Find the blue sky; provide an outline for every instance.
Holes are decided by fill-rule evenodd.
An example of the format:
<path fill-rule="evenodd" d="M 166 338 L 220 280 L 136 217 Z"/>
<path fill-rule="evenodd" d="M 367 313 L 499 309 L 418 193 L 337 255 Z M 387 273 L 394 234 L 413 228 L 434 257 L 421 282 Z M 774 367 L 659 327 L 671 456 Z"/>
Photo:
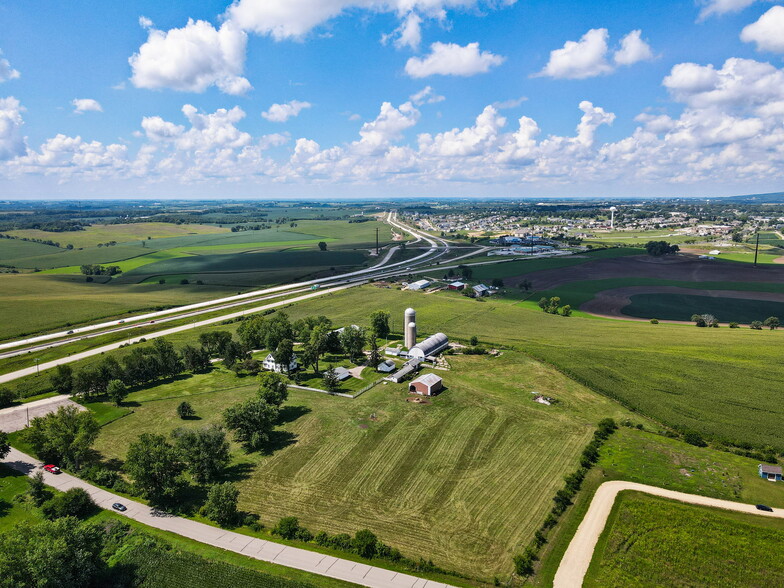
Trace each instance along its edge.
<path fill-rule="evenodd" d="M 707 196 L 782 190 L 784 175 L 784 6 L 779 2 L 746 0 L 573 2 L 560 0 L 241 0 L 233 2 L 22 3 L 0 0 L 0 198 L 135 197 L 199 197 L 580 196 Z"/>

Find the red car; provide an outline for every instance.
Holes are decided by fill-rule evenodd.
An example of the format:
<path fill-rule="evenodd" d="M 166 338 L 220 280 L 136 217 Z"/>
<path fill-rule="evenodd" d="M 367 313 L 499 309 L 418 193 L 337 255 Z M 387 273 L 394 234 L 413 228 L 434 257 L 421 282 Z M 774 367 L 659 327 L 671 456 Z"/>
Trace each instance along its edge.
<path fill-rule="evenodd" d="M 60 468 L 54 465 L 50 464 L 43 466 L 44 470 L 50 473 L 55 474 L 60 474 L 61 472 Z"/>

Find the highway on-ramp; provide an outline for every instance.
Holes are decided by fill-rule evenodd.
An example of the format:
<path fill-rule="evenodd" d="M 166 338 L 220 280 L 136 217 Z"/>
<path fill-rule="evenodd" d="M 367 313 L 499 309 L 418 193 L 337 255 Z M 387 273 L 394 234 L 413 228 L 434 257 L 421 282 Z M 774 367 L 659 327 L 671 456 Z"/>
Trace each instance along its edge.
<path fill-rule="evenodd" d="M 679 492 L 648 485 L 623 481 L 609 481 L 602 484 L 597 491 L 583 520 L 580 524 L 560 563 L 554 579 L 553 588 L 575 588 L 581 586 L 590 564 L 599 538 L 605 527 L 606 523 L 619 492 L 626 490 L 632 490 L 686 503 L 769 517 L 784 518 L 784 509 L 775 509 L 771 512 L 760 511 L 753 505 L 735 502 Z"/>

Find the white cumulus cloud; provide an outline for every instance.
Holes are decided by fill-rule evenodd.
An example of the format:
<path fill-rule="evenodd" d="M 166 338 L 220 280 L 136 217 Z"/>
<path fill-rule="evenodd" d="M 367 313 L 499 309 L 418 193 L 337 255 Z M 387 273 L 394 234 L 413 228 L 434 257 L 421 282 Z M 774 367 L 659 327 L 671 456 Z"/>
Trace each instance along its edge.
<path fill-rule="evenodd" d="M 630 31 L 621 41 L 621 46 L 615 53 L 613 57 L 614 62 L 619 65 L 631 65 L 641 61 L 653 59 L 653 53 L 649 44 L 641 38 L 641 29 Z"/>
<path fill-rule="evenodd" d="M 17 69 L 12 68 L 10 63 L 7 59 L 2 57 L 3 53 L 0 49 L 0 82 L 4 82 L 9 80 L 16 79 L 20 77 L 20 73 Z"/>
<path fill-rule="evenodd" d="M 422 58 L 412 57 L 406 63 L 405 70 L 408 75 L 414 78 L 422 78 L 434 75 L 453 75 L 466 77 L 488 72 L 491 68 L 499 65 L 504 62 L 505 58 L 487 51 L 480 51 L 477 41 L 464 46 L 458 44 L 437 42 L 432 44 L 430 54 Z"/>
<path fill-rule="evenodd" d="M 753 4 L 757 0 L 701 0 L 702 8 L 699 14 L 698 21 L 702 21 L 711 16 L 717 15 L 720 16 L 729 13 L 739 12 Z"/>
<path fill-rule="evenodd" d="M 591 29 L 577 41 L 567 41 L 562 48 L 551 51 L 548 63 L 536 76 L 560 79 L 584 79 L 612 73 L 619 66 L 628 66 L 640 61 L 652 59 L 653 53 L 648 43 L 642 39 L 642 30 L 633 30 L 621 39 L 620 46 L 612 55 L 614 64 L 609 61 L 610 48 L 608 44 L 609 34 L 607 28 Z"/>
<path fill-rule="evenodd" d="M 742 41 L 749 43 L 755 43 L 757 50 L 778 53 L 784 53 L 784 6 L 778 5 L 771 8 L 766 12 L 755 22 L 745 27 L 742 31 L 740 37 Z"/>
<path fill-rule="evenodd" d="M 150 28 L 147 40 L 129 60 L 133 72 L 131 80 L 136 87 L 151 89 L 167 88 L 179 91 L 202 92 L 212 85 L 216 86 L 224 93 L 235 95 L 242 94 L 251 89 L 250 81 L 241 76 L 244 68 L 247 35 L 231 23 L 225 23 L 217 29 L 207 22 L 189 20 L 185 27 L 172 29 L 166 32 Z"/>
<path fill-rule="evenodd" d="M 78 114 L 86 112 L 103 112 L 103 109 L 101 105 L 97 100 L 86 98 L 82 99 L 76 99 L 72 100 L 72 104 L 74 107 L 74 112 Z"/>
<path fill-rule="evenodd" d="M 6 160 L 26 154 L 26 147 L 24 138 L 22 134 L 21 129 L 24 123 L 22 116 L 24 109 L 16 98 L 12 97 L 0 98 L 0 160 Z"/>
<path fill-rule="evenodd" d="M 303 101 L 294 100 L 279 105 L 278 103 L 271 105 L 267 111 L 261 113 L 262 117 L 269 121 L 282 123 L 287 121 L 290 118 L 298 116 L 302 110 L 310 108 L 312 106 L 309 102 Z"/>

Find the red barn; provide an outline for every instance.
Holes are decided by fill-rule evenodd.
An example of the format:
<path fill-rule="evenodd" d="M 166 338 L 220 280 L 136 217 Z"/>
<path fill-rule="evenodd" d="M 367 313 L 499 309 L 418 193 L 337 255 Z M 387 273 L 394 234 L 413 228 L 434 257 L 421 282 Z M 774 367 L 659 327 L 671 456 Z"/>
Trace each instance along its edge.
<path fill-rule="evenodd" d="M 443 383 L 442 379 L 434 374 L 431 373 L 425 374 L 412 381 L 409 387 L 409 391 L 420 395 L 431 396 L 436 394 L 443 389 Z"/>

